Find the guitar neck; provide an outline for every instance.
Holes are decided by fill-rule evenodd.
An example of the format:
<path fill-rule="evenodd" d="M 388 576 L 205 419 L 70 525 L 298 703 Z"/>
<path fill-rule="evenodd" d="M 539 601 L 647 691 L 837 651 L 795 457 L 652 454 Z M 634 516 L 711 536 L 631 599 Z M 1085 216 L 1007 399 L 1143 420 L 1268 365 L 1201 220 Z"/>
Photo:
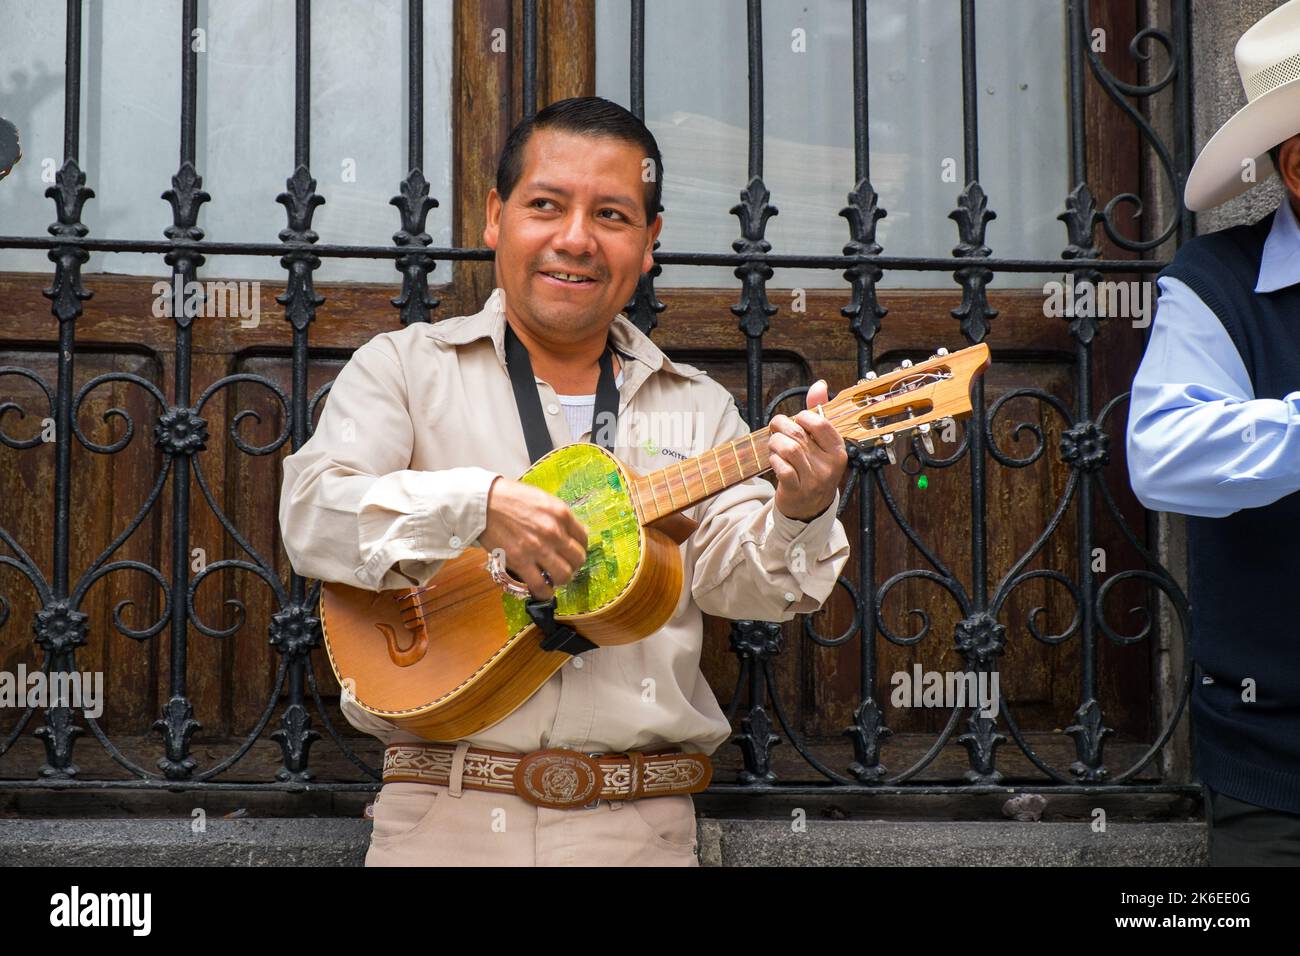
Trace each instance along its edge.
<path fill-rule="evenodd" d="M 844 438 L 873 445 L 883 445 L 892 463 L 895 437 L 917 436 L 932 454 L 930 431 L 935 423 L 971 414 L 970 390 L 973 380 L 989 366 L 989 346 L 979 343 L 951 354 L 945 348 L 916 365 L 906 360 L 894 371 L 880 376 L 873 372 L 816 408 Z M 644 525 L 678 512 L 768 470 L 770 429 L 766 426 L 690 458 L 633 479 L 632 491 Z"/>
<path fill-rule="evenodd" d="M 633 482 L 634 492 L 640 504 L 643 523 L 648 524 L 668 515 L 681 511 L 724 490 L 769 470 L 769 428 L 764 427 L 716 447 L 698 456 L 677 462 L 664 468 L 636 477 Z"/>

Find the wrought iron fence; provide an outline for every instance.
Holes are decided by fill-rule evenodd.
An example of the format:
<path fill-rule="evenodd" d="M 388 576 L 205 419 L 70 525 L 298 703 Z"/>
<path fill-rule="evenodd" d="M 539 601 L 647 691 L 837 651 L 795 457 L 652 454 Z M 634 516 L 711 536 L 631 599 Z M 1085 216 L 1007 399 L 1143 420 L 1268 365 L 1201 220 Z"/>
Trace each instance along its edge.
<path fill-rule="evenodd" d="M 73 746 L 82 731 L 70 706 L 28 707 L 0 746 L 0 756 L 29 730 L 44 742 L 46 764 L 37 780 L 4 780 L 4 787 L 374 789 L 378 777 L 331 724 L 307 661 L 320 647 L 318 587 L 295 575 L 283 582 L 219 506 L 204 472 L 205 407 L 217 392 L 243 381 L 269 390 L 284 407 L 286 427 L 266 445 L 249 446 L 232 426 L 230 439 L 244 455 L 263 456 L 303 445 L 329 386 L 308 394 L 308 344 L 315 311 L 325 301 L 312 287 L 322 257 L 393 258 L 403 284 L 392 304 L 403 324 L 430 321 L 439 302 L 430 295 L 428 277 L 439 261 L 492 259 L 491 249 L 433 248 L 424 224 L 436 204 L 423 173 L 422 4 L 408 2 L 408 172 L 392 201 L 401 222 L 393 246 L 323 245 L 311 225 L 321 202 L 310 168 L 311 3 L 296 0 L 294 167 L 278 200 L 287 212 L 280 243 L 208 242 L 196 224 L 200 206 L 210 200 L 195 164 L 196 54 L 189 41 L 196 24 L 196 0 L 184 0 L 181 16 L 181 162 L 165 195 L 173 213 L 163 241 L 90 238 L 80 217 L 93 193 L 78 162 L 82 1 L 67 0 L 64 159 L 47 194 L 57 209 L 50 237 L 0 236 L 0 248 L 46 249 L 55 271 L 47 295 L 58 323 L 57 380 L 51 385 L 28 367 L 3 366 L 0 375 L 25 377 L 44 393 L 56 428 L 53 567 L 41 569 L 6 528 L 0 563 L 27 578 L 42 605 L 31 623 L 47 674 L 74 672 L 76 651 L 91 639 L 82 602 L 93 583 L 120 570 L 152 578 L 165 600 L 162 615 L 147 627 L 131 628 L 114 612 L 116 630 L 141 642 L 165 634 L 170 644 L 169 698 L 155 724 L 164 751 L 154 770 L 128 759 L 90 716 L 84 725 L 134 780 L 94 781 L 77 776 Z M 805 638 L 826 648 L 860 638 L 860 689 L 845 768 L 837 770 L 815 756 L 773 691 L 773 660 L 783 651 L 781 626 L 745 620 L 731 625 L 741 675 L 726 713 L 739 721 L 744 768 L 734 783 L 715 783 L 715 792 L 786 793 L 986 792 L 1004 781 L 997 765 L 998 721 L 971 707 L 956 707 L 926 755 L 892 775 L 880 763 L 889 713 L 876 698 L 878 640 L 915 644 L 930 628 L 904 638 L 890 629 L 879 609 L 890 592 L 906 580 L 925 579 L 947 592 L 961 609 L 952 644 L 970 673 L 988 673 L 1003 650 L 1006 626 L 998 618 L 1012 589 L 1033 578 L 1050 578 L 1068 590 L 1077 610 L 1067 631 L 1053 636 L 1028 627 L 1041 642 L 1060 645 L 1073 635 L 1082 664 L 1072 736 L 1077 758 L 1069 768 L 1053 767 L 1036 754 L 1004 704 L 1005 728 L 1055 793 L 1193 791 L 1189 784 L 1131 784 L 1166 743 L 1182 715 L 1190 685 L 1189 660 L 1173 712 L 1141 758 L 1117 772 L 1106 766 L 1102 745 L 1110 731 L 1098 700 L 1097 642 L 1129 643 L 1152 639 L 1151 621 L 1135 636 L 1111 630 L 1101 610 L 1111 587 L 1133 577 L 1166 594 L 1187 634 L 1187 599 L 1170 573 L 1127 524 L 1098 473 L 1106 463 L 1107 424 L 1126 394 L 1099 400 L 1091 391 L 1097 320 L 1074 316 L 1068 325 L 1075 349 L 1073 406 L 1037 388 L 1014 389 L 989 405 L 979 380 L 963 437 L 951 456 L 936 458 L 914 441 L 911 453 L 930 470 L 970 461 L 970 569 L 948 567 L 908 524 L 881 475 L 886 456 L 881 448 L 853 447 L 842 509 L 857 501 L 860 520 L 851 541 L 860 558 L 856 580 L 840 579 L 856 611 L 849 631 L 829 638 L 803 619 Z M 951 272 L 963 296 L 952 315 L 968 343 L 983 342 L 995 317 L 986 292 L 994 273 L 1064 272 L 1093 283 L 1106 273 L 1154 274 L 1163 261 L 1100 259 L 1098 228 L 1119 248 L 1142 254 L 1191 235 L 1191 221 L 1180 206 L 1144 241 L 1124 237 L 1113 222 L 1117 206 L 1142 203 L 1132 194 L 1113 196 L 1101 209 L 1087 181 L 1088 149 L 1084 88 L 1089 74 L 1133 121 L 1177 195 L 1190 157 L 1188 2 L 1170 0 L 1170 29 L 1144 28 L 1127 51 L 1139 61 L 1158 43 L 1170 63 L 1166 72 L 1148 83 L 1128 84 L 1109 72 L 1087 41 L 1091 31 L 1086 0 L 1067 0 L 1070 193 L 1064 199 L 1065 246 L 1057 259 L 996 259 L 984 238 L 993 215 L 979 177 L 975 0 L 954 0 L 960 19 L 964 185 L 954 212 L 958 243 L 950 257 L 887 256 L 875 236 L 882 210 L 870 176 L 867 0 L 852 1 L 854 179 L 842 212 L 849 229 L 842 256 L 772 255 L 763 234 L 774 209 L 764 176 L 762 0 L 748 0 L 749 177 L 734 208 L 741 230 L 731 252 L 656 252 L 658 264 L 731 265 L 742 285 L 733 311 L 747 349 L 746 420 L 763 425 L 795 388 L 764 404 L 763 341 L 775 309 L 766 288 L 776 266 L 841 270 L 852 297 L 841 310 L 856 341 L 859 375 L 868 375 L 885 311 L 876 295 L 885 270 Z M 287 273 L 287 291 L 277 299 L 291 332 L 292 384 L 287 392 L 265 376 L 232 373 L 196 391 L 191 379 L 192 319 L 178 301 L 174 309 L 176 372 L 172 396 L 132 372 L 99 374 L 74 391 L 78 317 L 91 294 L 79 272 L 92 250 L 160 254 L 182 288 L 209 254 L 276 255 Z M 278 608 L 268 627 L 280 661 L 272 697 L 252 732 L 228 757 L 201 768 L 190 747 L 197 724 L 187 686 L 188 630 L 223 638 L 238 628 L 214 629 L 195 615 L 195 593 L 208 576 L 235 569 L 257 576 L 273 592 Z M 74 440 L 96 453 L 115 454 L 129 444 L 137 424 L 124 412 L 125 435 L 108 444 L 95 444 L 76 423 L 87 394 L 112 381 L 143 388 L 160 409 L 151 430 L 164 464 L 137 515 L 75 582 L 69 579 L 69 548 L 76 534 L 70 457 Z M 987 477 L 990 465 L 1022 469 L 1044 458 L 1043 430 L 1029 423 L 1038 445 L 1024 458 L 1007 454 L 995 441 L 992 424 L 1005 404 L 1019 397 L 1044 402 L 1065 422 L 1058 461 L 1069 477 L 1045 528 L 990 592 L 988 585 Z M 1099 582 L 1082 559 L 1077 580 L 1051 569 L 1025 570 L 1071 509 L 1077 523 L 1079 554 L 1089 555 L 1099 521 L 1094 494 L 1148 564 Z M 247 558 L 216 561 L 192 577 L 188 564 L 192 481 Z M 112 558 L 158 502 L 171 481 L 171 567 Z M 220 780 L 264 733 L 285 696 L 273 734 L 283 756 L 276 781 L 258 785 Z M 355 783 L 313 784 L 309 750 L 321 738 L 308 707 L 313 703 L 328 737 L 372 779 Z M 927 563 L 878 581 L 871 545 L 883 520 L 896 522 Z M 913 784 L 964 719 L 965 784 Z M 644 117 L 645 4 L 631 0 L 630 110 Z M 815 786 L 785 784 L 774 774 L 770 756 L 779 731 L 825 780 Z M 535 0 L 522 6 L 524 112 L 536 110 L 538 18 Z M 658 265 L 642 279 L 626 313 L 649 335 L 665 307 L 654 292 Z M 1167 146 L 1138 104 L 1170 87 L 1174 134 Z M 0 431 L 0 441 L 19 455 L 40 443 Z M 9 618 L 10 602 L 0 594 L 0 625 Z"/>

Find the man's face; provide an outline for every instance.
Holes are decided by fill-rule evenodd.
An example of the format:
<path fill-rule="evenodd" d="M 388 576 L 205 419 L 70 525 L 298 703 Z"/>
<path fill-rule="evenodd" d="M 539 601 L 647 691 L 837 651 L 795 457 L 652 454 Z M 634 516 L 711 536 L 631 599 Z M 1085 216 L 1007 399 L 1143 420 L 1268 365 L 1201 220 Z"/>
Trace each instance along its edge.
<path fill-rule="evenodd" d="M 662 216 L 647 226 L 642 151 L 634 144 L 604 137 L 593 137 L 538 129 L 526 143 L 523 172 L 508 200 L 503 203 L 495 187 L 488 194 L 484 242 L 495 251 L 496 284 L 504 290 L 507 308 L 512 317 L 549 332 L 582 334 L 606 326 L 629 302 L 641 275 L 653 267 L 652 248 L 662 226 Z M 585 277 L 585 281 L 569 282 L 546 274 L 563 273 Z"/>
<path fill-rule="evenodd" d="M 1300 218 L 1300 133 L 1282 142 L 1277 167 L 1279 176 L 1290 197 L 1291 204 Z"/>

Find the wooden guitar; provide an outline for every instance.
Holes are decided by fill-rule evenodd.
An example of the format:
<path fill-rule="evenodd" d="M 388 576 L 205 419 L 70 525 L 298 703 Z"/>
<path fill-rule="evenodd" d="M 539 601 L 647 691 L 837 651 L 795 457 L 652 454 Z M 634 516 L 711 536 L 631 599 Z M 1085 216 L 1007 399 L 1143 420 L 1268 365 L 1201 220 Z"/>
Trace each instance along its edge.
<path fill-rule="evenodd" d="M 518 479 L 559 496 L 590 534 L 586 561 L 569 582 L 556 589 L 551 618 L 543 621 L 529 614 L 528 596 L 502 577 L 482 548 L 471 548 L 444 563 L 424 587 L 375 592 L 326 581 L 321 588 L 320 615 L 328 656 L 337 680 L 360 708 L 428 740 L 451 741 L 469 736 L 507 717 L 569 660 L 571 649 L 547 650 L 559 625 L 581 643 L 604 646 L 638 642 L 663 626 L 674 612 L 684 582 L 680 545 L 696 525 L 680 511 L 769 469 L 767 427 L 696 456 L 641 476 L 596 444 L 574 443 L 545 454 Z M 971 414 L 970 387 L 989 364 L 988 346 L 980 344 L 949 354 L 942 349 L 929 360 L 861 380 L 818 408 L 846 439 L 884 446 L 892 462 L 895 437 L 914 432 L 930 450 L 932 425 Z"/>

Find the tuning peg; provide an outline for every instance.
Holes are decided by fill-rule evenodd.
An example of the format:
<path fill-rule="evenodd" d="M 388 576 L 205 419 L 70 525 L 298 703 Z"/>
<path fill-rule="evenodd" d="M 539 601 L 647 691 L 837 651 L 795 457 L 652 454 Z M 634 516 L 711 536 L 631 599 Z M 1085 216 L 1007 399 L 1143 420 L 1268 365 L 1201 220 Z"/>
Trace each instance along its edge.
<path fill-rule="evenodd" d="M 912 367 L 913 362 L 909 359 L 903 359 L 900 363 L 899 368 L 908 368 Z"/>
<path fill-rule="evenodd" d="M 874 371 L 868 371 L 865 375 L 865 377 L 859 380 L 858 384 L 865 384 L 877 378 L 877 373 Z"/>
<path fill-rule="evenodd" d="M 948 348 L 941 347 L 937 349 L 936 354 L 937 357 L 943 357 L 949 354 Z"/>
<path fill-rule="evenodd" d="M 932 438 L 930 434 L 931 428 L 930 423 L 923 423 L 917 426 L 917 432 L 919 433 L 921 442 L 927 453 L 933 455 L 934 453 L 934 447 Z"/>
<path fill-rule="evenodd" d="M 897 459 L 893 445 L 895 436 L 891 433 L 883 435 L 880 439 L 885 449 L 890 464 L 897 464 Z"/>

